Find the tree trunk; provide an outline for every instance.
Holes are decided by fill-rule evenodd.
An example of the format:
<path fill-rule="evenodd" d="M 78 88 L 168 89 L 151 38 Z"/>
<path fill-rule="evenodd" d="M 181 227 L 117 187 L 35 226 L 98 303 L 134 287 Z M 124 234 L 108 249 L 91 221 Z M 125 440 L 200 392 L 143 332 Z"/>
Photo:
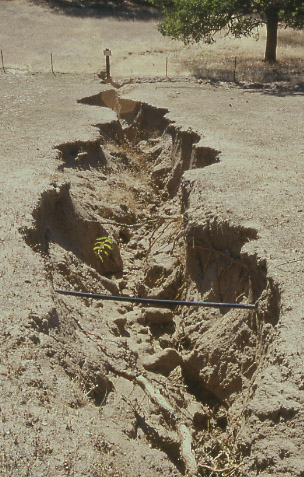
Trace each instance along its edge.
<path fill-rule="evenodd" d="M 272 63 L 277 61 L 276 60 L 277 37 L 278 23 L 278 13 L 276 9 L 271 9 L 266 12 L 267 26 L 267 38 L 266 42 L 265 61 Z"/>

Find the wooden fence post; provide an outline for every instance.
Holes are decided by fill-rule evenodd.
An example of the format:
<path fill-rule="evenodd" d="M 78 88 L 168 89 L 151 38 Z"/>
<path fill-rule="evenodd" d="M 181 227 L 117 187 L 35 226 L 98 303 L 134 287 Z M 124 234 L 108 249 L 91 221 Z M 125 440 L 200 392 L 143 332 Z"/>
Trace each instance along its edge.
<path fill-rule="evenodd" d="M 4 64 L 3 52 L 1 48 L 1 60 L 2 64 L 3 72 L 6 73 L 6 70 Z"/>
<path fill-rule="evenodd" d="M 107 48 L 107 49 L 104 50 L 104 54 L 106 58 L 106 76 L 107 80 L 110 80 L 111 77 L 110 72 L 110 62 L 111 50 Z"/>

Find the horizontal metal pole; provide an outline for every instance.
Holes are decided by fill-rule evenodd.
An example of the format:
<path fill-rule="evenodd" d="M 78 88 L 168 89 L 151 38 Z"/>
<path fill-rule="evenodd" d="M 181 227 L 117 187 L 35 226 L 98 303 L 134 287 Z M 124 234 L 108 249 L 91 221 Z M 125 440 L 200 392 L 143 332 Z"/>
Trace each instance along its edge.
<path fill-rule="evenodd" d="M 55 289 L 55 292 L 66 295 L 70 295 L 80 297 L 96 299 L 104 300 L 119 301 L 156 305 L 167 306 L 167 307 L 180 305 L 183 306 L 197 306 L 219 308 L 225 307 L 226 308 L 253 309 L 255 309 L 255 304 L 222 303 L 210 302 L 178 301 L 180 300 L 168 300 L 148 298 L 141 298 L 126 296 L 117 296 L 98 294 L 89 293 L 73 291 Z"/>

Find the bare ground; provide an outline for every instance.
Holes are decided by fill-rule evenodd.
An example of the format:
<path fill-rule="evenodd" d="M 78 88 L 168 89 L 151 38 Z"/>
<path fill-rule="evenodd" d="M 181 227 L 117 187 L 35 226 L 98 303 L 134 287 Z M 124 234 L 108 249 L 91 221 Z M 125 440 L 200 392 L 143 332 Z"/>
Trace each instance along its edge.
<path fill-rule="evenodd" d="M 1 475 L 19 476 L 110 475 L 134 476 L 179 475 L 303 476 L 303 259 L 303 96 L 300 90 L 276 87 L 260 89 L 193 81 L 148 81 L 129 84 L 125 78 L 119 81 L 120 88 L 101 84 L 96 75 L 34 73 L 11 70 L 1 74 L 1 129 L 3 133 L 1 157 L 1 362 Z M 227 302 L 256 303 L 256 310 L 193 308 L 153 308 L 58 295 L 57 288 L 110 294 Z M 113 235 L 113 252 L 103 262 L 92 252 L 96 237 Z M 3 2 L 7 12 L 19 5 L 23 14 L 33 12 L 26 3 Z M 57 16 L 39 8 L 34 12 L 58 27 Z"/>

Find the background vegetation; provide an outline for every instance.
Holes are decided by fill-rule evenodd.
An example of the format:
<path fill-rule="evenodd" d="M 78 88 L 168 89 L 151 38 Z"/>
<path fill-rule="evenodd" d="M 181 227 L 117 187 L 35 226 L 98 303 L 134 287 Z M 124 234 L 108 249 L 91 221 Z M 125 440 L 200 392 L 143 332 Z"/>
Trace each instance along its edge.
<path fill-rule="evenodd" d="M 278 64 L 268 66 L 263 60 L 264 56 L 266 33 L 265 27 L 260 27 L 252 37 L 236 39 L 222 31 L 215 36 L 216 42 L 210 45 L 203 43 L 185 45 L 182 41 L 164 37 L 156 30 L 160 19 L 157 11 L 145 2 L 146 11 L 139 2 L 88 0 L 16 0 L 12 2 L 2 2 L 1 9 L 0 47 L 3 51 L 4 65 L 8 71 L 12 69 L 20 71 L 51 72 L 50 56 L 52 52 L 54 73 L 97 73 L 106 68 L 102 49 L 110 48 L 112 52 L 111 61 L 111 72 L 114 78 L 156 78 L 169 80 L 192 77 L 222 81 L 235 81 L 260 83 L 278 81 L 297 83 L 304 82 L 304 32 L 290 29 L 280 28 L 278 38 Z M 31 14 L 28 16 L 28 5 L 31 5 Z M 18 36 L 11 33 L 18 30 Z M 113 13 L 115 7 L 119 13 Z"/>

